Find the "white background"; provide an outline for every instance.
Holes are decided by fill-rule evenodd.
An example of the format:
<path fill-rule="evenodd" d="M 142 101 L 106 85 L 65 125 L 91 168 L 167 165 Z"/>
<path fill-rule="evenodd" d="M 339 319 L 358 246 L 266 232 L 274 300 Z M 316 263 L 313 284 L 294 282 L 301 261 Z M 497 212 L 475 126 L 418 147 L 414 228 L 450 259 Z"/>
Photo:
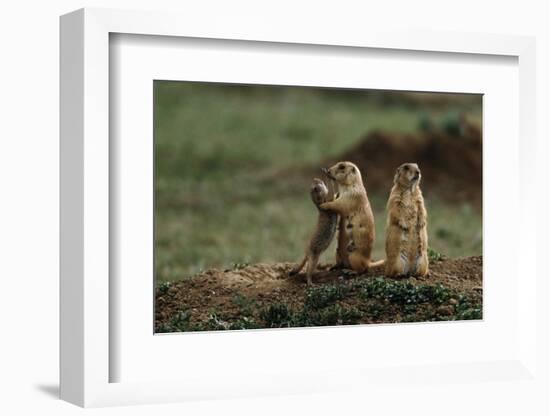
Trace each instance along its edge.
<path fill-rule="evenodd" d="M 119 197 L 111 199 L 115 221 L 110 226 L 117 237 L 110 246 L 118 259 L 110 277 L 117 290 L 113 298 L 116 305 L 114 339 L 111 343 L 118 359 L 111 361 L 111 380 L 123 383 L 206 378 L 214 391 L 213 378 L 236 374 L 260 384 L 263 376 L 287 372 L 313 374 L 347 368 L 351 370 L 405 367 L 443 363 L 463 363 L 506 360 L 516 357 L 519 345 L 517 298 L 518 277 L 513 267 L 502 262 L 502 253 L 507 251 L 509 242 L 499 234 L 509 215 L 518 215 L 519 186 L 517 124 L 518 84 L 517 60 L 510 57 L 435 56 L 430 54 L 348 48 L 344 51 L 317 47 L 266 45 L 260 50 L 256 44 L 189 40 L 172 40 L 167 46 L 162 37 L 113 36 L 111 56 L 111 114 L 116 122 L 110 138 L 114 150 L 111 186 Z M 484 322 L 471 322 L 412 325 L 370 325 L 366 327 L 327 328 L 304 331 L 257 331 L 171 336 L 152 336 L 153 320 L 153 219 L 152 108 L 154 79 L 247 82 L 274 85 L 314 85 L 328 87 L 383 88 L 483 93 L 484 163 Z M 511 239 L 518 238 L 511 228 L 506 235 Z M 507 180 L 502 180 L 502 172 L 506 172 Z M 507 204 L 507 212 L 498 208 Z"/>
<path fill-rule="evenodd" d="M 0 276 L 4 284 L 0 292 L 2 339 L 0 350 L 0 412 L 4 414 L 49 413 L 64 415 L 83 412 L 74 406 L 56 400 L 58 376 L 58 41 L 58 15 L 85 6 L 175 10 L 207 14 L 224 13 L 230 20 L 232 14 L 244 13 L 264 19 L 303 21 L 305 31 L 309 20 L 325 21 L 327 26 L 350 25 L 383 25 L 393 27 L 415 27 L 448 30 L 537 35 L 539 179 L 547 172 L 545 157 L 548 153 L 550 129 L 544 117 L 550 114 L 550 34 L 544 2 L 525 1 L 509 3 L 501 1 L 480 1 L 443 2 L 439 1 L 345 2 L 326 2 L 333 8 L 325 7 L 322 1 L 306 2 L 252 2 L 227 1 L 214 4 L 204 1 L 192 7 L 184 1 L 71 1 L 54 0 L 50 1 L 22 1 L 3 4 L 0 10 L 1 73 L 0 174 L 2 202 L 0 206 Z M 429 413 L 432 409 L 444 414 L 548 414 L 548 402 L 542 410 L 541 392 L 501 383 L 492 387 L 500 400 L 489 400 L 473 386 L 459 383 L 449 390 L 436 385 L 417 391 L 413 388 L 396 396 L 389 385 L 386 394 L 373 398 L 365 391 L 362 395 L 341 393 L 329 395 L 269 398 L 93 410 L 101 414 L 238 414 L 359 414 Z M 548 208 L 546 195 L 541 192 L 539 242 L 541 264 L 548 245 L 541 236 L 549 235 L 548 224 L 541 221 Z M 549 306 L 540 304 L 540 317 L 548 322 Z M 407 410 L 414 397 L 426 397 L 421 409 L 417 403 Z M 548 354 L 549 334 L 538 333 Z M 548 358 L 539 355 L 540 364 L 548 370 Z M 537 290 L 547 292 L 550 285 L 544 283 Z M 548 180 L 541 182 L 548 189 Z"/>

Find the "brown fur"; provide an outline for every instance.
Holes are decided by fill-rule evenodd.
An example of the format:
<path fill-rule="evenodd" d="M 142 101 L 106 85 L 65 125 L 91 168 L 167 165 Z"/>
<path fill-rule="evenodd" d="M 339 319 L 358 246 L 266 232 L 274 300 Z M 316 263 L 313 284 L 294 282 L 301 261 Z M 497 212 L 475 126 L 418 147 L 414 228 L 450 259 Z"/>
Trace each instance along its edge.
<path fill-rule="evenodd" d="M 427 253 L 428 244 L 427 227 L 427 214 L 420 186 L 421 172 L 416 163 L 405 163 L 397 169 L 387 205 L 386 242 L 385 246 L 386 252 L 386 276 L 393 276 L 411 275 L 420 276 L 427 276 L 429 264 Z"/>
<path fill-rule="evenodd" d="M 321 208 L 336 212 L 341 216 L 338 240 L 337 261 L 344 267 L 349 267 L 358 272 L 364 272 L 370 267 L 382 264 L 382 262 L 371 262 L 371 256 L 375 235 L 375 229 L 374 218 L 360 172 L 356 165 L 350 162 L 340 162 L 325 171 L 328 176 L 335 181 L 338 187 L 338 195 L 333 201 L 322 203 Z"/>
<path fill-rule="evenodd" d="M 320 205 L 329 199 L 329 191 L 326 185 L 322 180 L 315 178 L 313 181 L 310 192 L 311 197 L 319 212 L 318 217 L 317 225 L 311 237 L 306 249 L 306 253 L 301 263 L 290 272 L 289 275 L 294 275 L 300 272 L 307 262 L 306 272 L 308 285 L 312 283 L 312 275 L 316 268 L 321 254 L 328 248 L 335 234 L 338 218 L 337 214 L 321 209 Z"/>
<path fill-rule="evenodd" d="M 346 222 L 346 218 L 340 215 L 338 226 L 338 230 L 339 230 L 337 239 L 336 260 L 336 268 L 350 268 L 348 247 L 350 246 L 350 237 L 349 233 L 345 232 L 347 223 Z"/>

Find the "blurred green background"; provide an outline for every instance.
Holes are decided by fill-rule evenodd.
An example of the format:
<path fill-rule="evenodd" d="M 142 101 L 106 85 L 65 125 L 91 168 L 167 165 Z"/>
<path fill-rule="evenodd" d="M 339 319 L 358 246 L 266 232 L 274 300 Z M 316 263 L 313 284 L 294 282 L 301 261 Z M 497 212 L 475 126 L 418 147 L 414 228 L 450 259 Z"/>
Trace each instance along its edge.
<path fill-rule="evenodd" d="M 375 130 L 388 132 L 417 133 L 433 123 L 452 123 L 458 113 L 465 114 L 476 123 L 481 121 L 481 96 L 452 94 L 324 89 L 304 87 L 256 86 L 205 83 L 154 81 L 155 187 L 155 258 L 157 282 L 183 279 L 207 268 L 232 268 L 246 263 L 267 262 L 297 262 L 303 255 L 305 246 L 316 222 L 317 212 L 309 197 L 309 185 L 314 172 L 328 160 L 335 160 Z M 480 202 L 467 199 L 449 201 L 432 192 L 426 202 L 429 215 L 429 240 L 432 248 L 450 257 L 482 254 Z M 385 205 L 390 189 L 368 193 L 375 215 L 377 235 L 373 258 L 384 258 Z M 334 262 L 334 243 L 323 256 L 320 262 Z"/>

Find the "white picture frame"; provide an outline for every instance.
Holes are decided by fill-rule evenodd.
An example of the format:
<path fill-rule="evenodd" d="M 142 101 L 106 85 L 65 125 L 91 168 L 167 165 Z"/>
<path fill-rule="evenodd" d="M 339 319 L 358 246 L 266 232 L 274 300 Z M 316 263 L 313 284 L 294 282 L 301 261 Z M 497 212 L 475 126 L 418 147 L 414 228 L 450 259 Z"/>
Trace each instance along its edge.
<path fill-rule="evenodd" d="M 311 393 L 327 391 L 374 389 L 399 379 L 402 384 L 444 382 L 452 379 L 479 384 L 483 381 L 537 382 L 536 345 L 536 311 L 535 292 L 537 273 L 534 257 L 536 218 L 528 213 L 534 212 L 535 203 L 533 187 L 535 127 L 535 43 L 533 38 L 503 35 L 415 32 L 388 32 L 364 29 L 334 32 L 313 25 L 306 34 L 300 27 L 284 27 L 251 21 L 229 22 L 221 18 L 209 22 L 184 15 L 99 9 L 83 9 L 64 16 L 61 20 L 61 335 L 60 343 L 61 377 L 61 398 L 84 407 L 189 400 L 203 398 L 224 398 L 260 395 Z M 119 349 L 112 349 L 112 340 L 118 336 L 111 321 L 117 308 L 110 276 L 116 266 L 110 250 L 113 222 L 111 200 L 116 199 L 109 174 L 116 170 L 110 147 L 110 38 L 112 34 L 140 35 L 179 38 L 223 39 L 227 41 L 248 41 L 277 43 L 284 49 L 285 45 L 328 45 L 335 50 L 350 48 L 420 51 L 444 54 L 468 54 L 474 61 L 477 55 L 509 56 L 517 59 L 519 92 L 517 117 L 519 128 L 518 177 L 511 183 L 519 185 L 517 211 L 520 221 L 517 231 L 518 247 L 509 274 L 518 273 L 513 266 L 522 263 L 523 273 L 517 288 L 514 313 L 517 345 L 501 354 L 495 353 L 496 360 L 485 359 L 457 362 L 426 363 L 421 361 L 404 367 L 348 366 L 326 368 L 319 371 L 267 371 L 252 378 L 221 374 L 213 380 L 212 375 L 195 373 L 189 377 L 135 381 L 113 380 L 113 368 L 121 358 Z M 321 341 L 337 336 L 334 328 L 321 331 L 291 330 L 292 337 L 315 338 Z M 233 342 L 254 343 L 263 336 L 260 330 Z M 358 327 L 346 332 L 350 336 L 359 336 L 365 329 Z"/>

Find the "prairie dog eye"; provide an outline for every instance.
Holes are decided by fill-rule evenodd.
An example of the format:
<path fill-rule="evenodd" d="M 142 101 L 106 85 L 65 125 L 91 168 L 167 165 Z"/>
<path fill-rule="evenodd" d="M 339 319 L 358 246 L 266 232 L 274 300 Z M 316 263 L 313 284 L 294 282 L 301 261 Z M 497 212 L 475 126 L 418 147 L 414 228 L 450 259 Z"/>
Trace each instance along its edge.
<path fill-rule="evenodd" d="M 405 165 L 404 168 L 407 172 L 409 170 L 409 166 L 407 165 Z"/>
<path fill-rule="evenodd" d="M 338 170 L 343 170 L 345 169 L 345 165 L 343 164 L 339 164 L 338 166 Z"/>

